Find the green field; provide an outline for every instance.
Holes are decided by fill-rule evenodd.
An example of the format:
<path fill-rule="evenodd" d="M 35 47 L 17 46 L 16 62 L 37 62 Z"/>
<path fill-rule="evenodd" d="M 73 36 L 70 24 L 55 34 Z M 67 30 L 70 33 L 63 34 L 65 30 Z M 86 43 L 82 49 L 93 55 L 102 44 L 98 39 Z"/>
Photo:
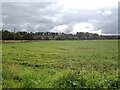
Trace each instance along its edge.
<path fill-rule="evenodd" d="M 2 44 L 2 52 L 3 82 L 2 87 L 5 88 L 61 88 L 72 87 L 85 88 L 83 87 L 91 88 L 95 87 L 97 88 L 101 88 L 101 87 L 105 88 L 118 87 L 118 41 L 116 40 L 81 40 L 69 41 L 65 40 L 67 41 L 42 41 L 38 42 L 20 43 L 6 43 Z"/>

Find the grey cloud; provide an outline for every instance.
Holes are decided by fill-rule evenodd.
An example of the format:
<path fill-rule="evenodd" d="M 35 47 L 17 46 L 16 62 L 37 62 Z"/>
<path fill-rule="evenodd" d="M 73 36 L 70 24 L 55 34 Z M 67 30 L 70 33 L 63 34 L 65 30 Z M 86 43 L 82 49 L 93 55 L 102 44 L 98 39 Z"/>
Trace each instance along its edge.
<path fill-rule="evenodd" d="M 102 30 L 102 33 L 109 34 L 118 34 L 118 9 L 117 8 L 114 8 L 110 9 L 106 9 L 109 10 L 113 13 L 110 15 L 102 15 L 104 14 L 98 15 L 102 17 L 97 18 L 95 19 L 99 21 L 94 23 L 95 27 Z M 102 11 L 104 10 L 100 10 Z M 103 12 L 103 13 L 104 13 L 105 12 Z"/>
<path fill-rule="evenodd" d="M 34 31 L 32 32 L 39 31 L 49 31 L 55 27 L 61 25 L 66 25 L 68 26 L 65 30 L 64 32 L 69 33 L 73 31 L 73 27 L 76 23 L 80 23 L 82 22 L 86 23 L 90 23 L 94 25 L 95 29 L 96 30 L 101 29 L 102 31 L 102 33 L 106 33 L 113 34 L 117 33 L 117 12 L 117 8 L 112 7 L 108 8 L 105 8 L 97 10 L 88 10 L 72 9 L 64 11 L 64 8 L 56 3 L 55 0 L 54 1 L 54 2 L 49 1 L 49 2 L 12 2 L 6 2 L 2 4 L 3 11 L 2 14 L 3 27 L 10 30 L 13 30 L 14 25 L 18 31 L 23 30 L 21 29 L 25 29 L 28 31 Z M 113 13 L 109 15 L 102 14 L 106 11 L 106 10 L 109 10 Z M 24 25 L 27 23 L 27 26 Z M 54 19 L 56 20 L 53 20 Z"/>
<path fill-rule="evenodd" d="M 70 33 L 74 30 L 73 29 L 72 25 L 68 25 L 68 26 L 65 30 L 66 33 Z"/>
<path fill-rule="evenodd" d="M 25 23 L 28 23 L 32 25 L 34 24 L 35 26 L 35 24 L 44 23 L 52 23 L 53 21 L 52 19 L 48 19 L 44 17 L 46 16 L 53 15 L 53 13 L 57 13 L 57 10 L 51 9 L 49 10 L 48 10 L 49 8 L 47 7 L 51 6 L 52 9 L 53 7 L 53 5 L 56 3 L 48 2 L 32 3 L 20 3 L 16 2 L 18 3 L 3 3 L 2 8 L 3 6 L 3 14 L 2 12 L 3 20 L 3 24 L 5 24 L 4 27 L 10 29 L 11 29 L 10 26 L 16 26 L 14 27 L 19 28 L 19 26 L 17 26 Z M 46 27 L 45 24 L 44 26 Z M 10 24 L 12 25 L 9 25 Z M 30 25 L 29 26 L 30 28 Z"/>

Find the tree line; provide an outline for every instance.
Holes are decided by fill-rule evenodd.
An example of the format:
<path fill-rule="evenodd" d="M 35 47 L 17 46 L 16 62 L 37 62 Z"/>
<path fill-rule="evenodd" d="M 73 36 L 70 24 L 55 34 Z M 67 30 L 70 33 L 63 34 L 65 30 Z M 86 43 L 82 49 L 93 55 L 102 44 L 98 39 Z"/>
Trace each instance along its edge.
<path fill-rule="evenodd" d="M 75 35 L 71 34 L 60 33 L 54 32 L 34 32 L 36 33 L 30 32 L 21 31 L 15 32 L 11 32 L 7 30 L 4 30 L 0 31 L 0 32 L 2 35 L 2 37 L 0 39 L 5 40 L 92 40 L 107 39 L 120 39 L 120 36 L 116 35 L 99 35 L 95 33 L 81 32 L 77 32 Z"/>

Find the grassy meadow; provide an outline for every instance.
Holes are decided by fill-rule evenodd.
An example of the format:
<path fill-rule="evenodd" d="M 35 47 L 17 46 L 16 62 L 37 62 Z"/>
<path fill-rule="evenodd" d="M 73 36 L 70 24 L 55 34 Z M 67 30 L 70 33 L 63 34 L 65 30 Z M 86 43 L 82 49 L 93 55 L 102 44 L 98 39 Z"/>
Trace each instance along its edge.
<path fill-rule="evenodd" d="M 3 76 L 2 87 L 5 88 L 70 88 L 72 87 L 83 88 L 87 87 L 88 88 L 118 88 L 118 41 L 116 40 L 72 40 L 70 41 L 67 40 L 63 41 L 42 41 L 38 42 L 18 43 L 6 43 L 2 44 L 2 70 Z"/>

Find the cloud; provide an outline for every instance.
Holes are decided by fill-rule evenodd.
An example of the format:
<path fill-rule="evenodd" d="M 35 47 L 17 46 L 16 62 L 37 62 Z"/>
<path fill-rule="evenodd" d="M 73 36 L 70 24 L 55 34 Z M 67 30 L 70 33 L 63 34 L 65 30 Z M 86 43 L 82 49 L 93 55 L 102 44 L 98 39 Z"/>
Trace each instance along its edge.
<path fill-rule="evenodd" d="M 112 11 L 108 10 L 107 10 L 103 12 L 103 15 L 111 15 L 112 13 Z"/>
<path fill-rule="evenodd" d="M 84 30 L 82 31 L 95 32 L 96 32 L 104 34 L 116 34 L 118 33 L 117 24 L 118 17 L 117 14 L 118 14 L 117 7 L 113 5 L 114 6 L 110 6 L 111 4 L 111 2 L 109 6 L 105 7 L 105 4 L 103 8 L 102 6 L 96 9 L 88 9 L 79 7 L 79 8 L 74 7 L 70 8 L 67 7 L 67 8 L 56 0 L 52 1 L 48 0 L 41 1 L 32 2 L 3 2 L 2 5 L 2 20 L 3 28 L 8 30 L 13 31 L 13 28 L 16 27 L 16 30 L 19 31 L 23 31 L 23 30 L 31 32 L 42 31 L 48 32 L 51 31 L 56 31 L 68 33 L 75 33 L 80 30 L 75 30 L 76 25 L 83 23 L 87 25 L 84 27 L 88 27 L 91 25 L 93 27 L 92 29 L 88 28 L 84 28 Z M 88 25 L 89 22 L 90 25 Z M 80 29 L 82 27 L 81 25 Z M 26 0 L 29 1 L 31 0 Z M 78 26 L 77 28 L 79 28 Z"/>

